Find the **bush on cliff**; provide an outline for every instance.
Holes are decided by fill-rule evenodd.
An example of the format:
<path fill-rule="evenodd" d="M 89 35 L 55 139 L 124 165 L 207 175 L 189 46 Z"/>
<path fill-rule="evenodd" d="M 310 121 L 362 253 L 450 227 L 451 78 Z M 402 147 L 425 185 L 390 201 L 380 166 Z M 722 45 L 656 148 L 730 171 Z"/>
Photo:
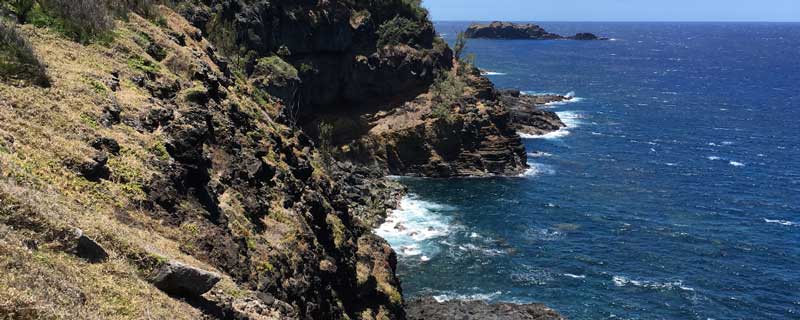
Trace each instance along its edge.
<path fill-rule="evenodd" d="M 456 75 L 450 72 L 443 72 L 438 75 L 430 90 L 432 96 L 431 98 L 433 102 L 432 113 L 434 117 L 450 121 L 453 119 L 452 112 L 453 107 L 462 104 L 464 95 L 464 91 L 466 87 L 466 83 Z"/>
<path fill-rule="evenodd" d="M 17 29 L 14 23 L 0 20 L 0 80 L 29 82 L 41 86 L 49 86 L 50 81 L 46 73 L 45 67 L 40 61 L 33 49 L 31 45 Z"/>
<path fill-rule="evenodd" d="M 398 16 L 382 24 L 377 31 L 378 37 L 378 47 L 391 46 L 391 45 L 406 44 L 413 46 L 421 44 L 420 39 L 423 31 L 420 23 Z"/>
<path fill-rule="evenodd" d="M 114 17 L 126 18 L 129 12 L 134 12 L 149 18 L 155 18 L 155 0 L 14 0 L 1 9 L 10 11 L 17 19 L 19 23 L 32 23 L 40 27 L 49 27 L 76 41 L 83 43 L 100 40 L 107 41 L 111 38 L 114 25 Z"/>

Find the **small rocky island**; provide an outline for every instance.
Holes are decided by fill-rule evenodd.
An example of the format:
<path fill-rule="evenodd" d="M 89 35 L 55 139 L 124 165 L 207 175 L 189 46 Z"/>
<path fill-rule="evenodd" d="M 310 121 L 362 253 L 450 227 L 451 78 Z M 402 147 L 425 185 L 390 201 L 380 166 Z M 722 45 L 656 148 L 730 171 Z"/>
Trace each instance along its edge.
<path fill-rule="evenodd" d="M 516 39 L 539 40 L 607 40 L 607 38 L 602 38 L 590 33 L 579 33 L 575 35 L 566 37 L 558 34 L 548 32 L 543 28 L 535 24 L 518 24 L 507 22 L 502 22 L 496 21 L 489 24 L 471 24 L 465 32 L 465 38 L 503 39 Z"/>

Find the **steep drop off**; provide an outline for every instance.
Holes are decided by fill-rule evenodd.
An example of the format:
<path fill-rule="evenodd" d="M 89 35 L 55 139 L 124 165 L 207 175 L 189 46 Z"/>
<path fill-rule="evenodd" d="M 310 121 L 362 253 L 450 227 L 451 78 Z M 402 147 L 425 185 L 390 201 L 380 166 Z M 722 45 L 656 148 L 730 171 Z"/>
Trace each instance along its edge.
<path fill-rule="evenodd" d="M 160 24 L 130 14 L 128 22 L 118 21 L 112 43 L 83 46 L 48 30 L 25 25 L 21 28 L 47 68 L 52 84 L 49 88 L 0 83 L 0 243 L 2 274 L 0 278 L 0 313 L 13 318 L 197 318 L 201 316 L 252 318 L 403 318 L 402 295 L 394 273 L 395 259 L 391 247 L 371 232 L 370 221 L 394 205 L 401 188 L 373 174 L 342 164 L 324 164 L 309 137 L 286 122 L 280 122 L 281 104 L 262 92 L 248 80 L 227 72 L 222 59 L 201 32 L 169 9 L 162 7 Z M 199 271 L 171 271 L 178 262 L 206 271 L 221 280 L 209 292 L 191 287 Z M 71 236 L 76 227 L 107 256 L 104 260 L 84 259 L 75 245 L 83 241 Z"/>
<path fill-rule="evenodd" d="M 74 41 L 64 32 L 62 20 L 45 17 L 49 27 L 11 26 L 40 63 L 33 69 L 47 77 L 30 82 L 15 75 L 0 80 L 0 271 L 0 316 L 8 318 L 53 318 L 404 319 L 405 313 L 394 251 L 371 231 L 403 193 L 403 187 L 382 177 L 387 173 L 443 177 L 520 173 L 525 167 L 525 151 L 492 84 L 473 67 L 456 62 L 448 46 L 436 35 L 425 11 L 413 0 L 333 1 L 251 1 L 205 0 L 177 2 L 174 7 L 156 6 L 147 18 L 132 13 L 111 23 L 111 31 L 101 40 Z"/>

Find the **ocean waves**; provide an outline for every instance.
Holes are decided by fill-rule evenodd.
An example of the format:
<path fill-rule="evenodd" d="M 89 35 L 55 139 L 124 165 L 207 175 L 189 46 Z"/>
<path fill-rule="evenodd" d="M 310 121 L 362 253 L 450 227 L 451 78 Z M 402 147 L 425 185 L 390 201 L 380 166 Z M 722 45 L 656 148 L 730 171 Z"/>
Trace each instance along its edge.
<path fill-rule="evenodd" d="M 573 111 L 557 111 L 556 113 L 564 124 L 567 126 L 555 131 L 540 135 L 535 135 L 527 134 L 519 132 L 520 137 L 524 139 L 559 139 L 567 136 L 571 134 L 571 130 L 576 128 L 582 125 L 584 116 L 581 113 Z"/>
<path fill-rule="evenodd" d="M 768 219 L 764 218 L 764 220 L 766 223 L 783 225 L 784 226 L 798 226 L 798 223 L 786 220 L 772 219 Z"/>
<path fill-rule="evenodd" d="M 385 222 L 374 232 L 388 241 L 401 257 L 417 257 L 422 261 L 427 261 L 441 250 L 434 240 L 445 237 L 453 231 L 454 227 L 451 223 L 450 218 L 443 212 L 455 210 L 452 207 L 422 200 L 412 194 L 402 199 L 399 208 L 389 212 Z"/>
<path fill-rule="evenodd" d="M 634 280 L 624 276 L 614 275 L 612 279 L 613 284 L 618 287 L 626 287 L 626 286 L 650 289 L 659 290 L 675 290 L 677 289 L 687 291 L 695 291 L 695 289 L 687 286 L 683 284 L 682 280 L 663 282 L 643 280 Z"/>

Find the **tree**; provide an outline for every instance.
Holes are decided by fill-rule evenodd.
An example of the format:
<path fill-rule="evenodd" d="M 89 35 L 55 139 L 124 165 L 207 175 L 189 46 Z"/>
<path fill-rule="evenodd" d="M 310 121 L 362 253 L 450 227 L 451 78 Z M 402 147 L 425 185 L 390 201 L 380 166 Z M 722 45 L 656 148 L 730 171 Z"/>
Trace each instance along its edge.
<path fill-rule="evenodd" d="M 464 50 L 466 47 L 466 40 L 464 32 L 459 32 L 457 36 L 456 41 L 454 47 L 454 52 L 456 60 L 460 61 Z"/>

